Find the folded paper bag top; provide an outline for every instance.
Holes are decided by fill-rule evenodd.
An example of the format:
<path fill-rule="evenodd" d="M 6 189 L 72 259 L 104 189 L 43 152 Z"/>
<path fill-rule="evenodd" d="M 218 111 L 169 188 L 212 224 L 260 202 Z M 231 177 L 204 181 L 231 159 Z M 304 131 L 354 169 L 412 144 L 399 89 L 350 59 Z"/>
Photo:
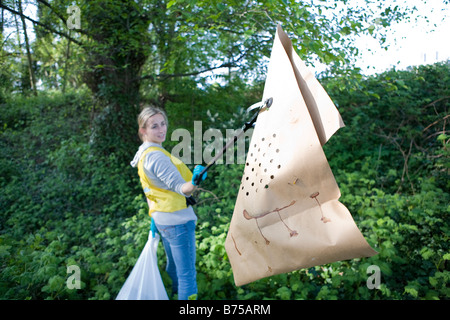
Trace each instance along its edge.
<path fill-rule="evenodd" d="M 341 116 L 326 92 L 294 51 L 290 39 L 278 25 L 270 60 L 263 96 L 263 101 L 269 97 L 273 98 L 272 106 L 259 114 L 250 144 L 242 179 L 225 245 L 233 271 L 235 283 L 239 286 L 269 276 L 342 260 L 371 256 L 377 253 L 370 247 L 357 227 L 347 208 L 339 202 L 340 192 L 321 146 L 340 128 L 344 126 Z"/>

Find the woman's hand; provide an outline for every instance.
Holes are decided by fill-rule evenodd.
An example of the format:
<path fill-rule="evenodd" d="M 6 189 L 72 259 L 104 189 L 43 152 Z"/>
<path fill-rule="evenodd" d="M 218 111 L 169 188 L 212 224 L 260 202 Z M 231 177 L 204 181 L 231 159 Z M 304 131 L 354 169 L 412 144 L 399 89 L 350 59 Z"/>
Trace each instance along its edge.
<path fill-rule="evenodd" d="M 199 182 L 204 181 L 207 176 L 207 172 L 205 171 L 201 177 L 200 180 L 199 177 L 200 175 L 205 168 L 205 167 L 201 165 L 198 165 L 194 168 L 192 180 L 192 184 L 196 186 L 197 184 L 197 180 L 199 180 L 198 183 Z"/>
<path fill-rule="evenodd" d="M 205 167 L 200 165 L 198 165 L 194 168 L 192 180 L 190 182 L 186 182 L 182 187 L 181 191 L 187 196 L 190 196 L 195 190 L 197 188 L 196 181 L 198 177 Z M 205 172 L 202 176 L 200 181 L 203 181 L 207 176 L 207 172 Z"/>

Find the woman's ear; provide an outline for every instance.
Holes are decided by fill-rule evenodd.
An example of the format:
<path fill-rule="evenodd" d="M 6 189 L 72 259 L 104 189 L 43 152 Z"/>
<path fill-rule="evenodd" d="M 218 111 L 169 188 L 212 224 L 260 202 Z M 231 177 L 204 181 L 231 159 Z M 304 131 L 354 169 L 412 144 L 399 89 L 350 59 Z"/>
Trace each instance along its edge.
<path fill-rule="evenodd" d="M 141 137 L 144 138 L 146 135 L 146 128 L 141 128 L 143 127 L 139 128 L 139 132 Z"/>

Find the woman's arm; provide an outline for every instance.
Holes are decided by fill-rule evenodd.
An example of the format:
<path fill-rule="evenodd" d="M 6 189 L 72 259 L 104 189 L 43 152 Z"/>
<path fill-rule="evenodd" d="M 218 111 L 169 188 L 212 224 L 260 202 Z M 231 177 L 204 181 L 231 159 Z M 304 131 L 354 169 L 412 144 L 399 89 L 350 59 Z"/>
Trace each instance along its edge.
<path fill-rule="evenodd" d="M 148 177 L 153 180 L 151 174 L 163 185 L 156 187 L 165 188 L 180 193 L 188 197 L 192 195 L 196 188 L 195 183 L 197 177 L 205 167 L 198 165 L 194 168 L 193 177 L 191 181 L 185 181 L 176 167 L 166 155 L 159 151 L 148 153 L 144 162 L 144 168 Z M 208 173 L 204 173 L 201 180 L 205 179 Z"/>
<path fill-rule="evenodd" d="M 152 180 L 156 187 L 173 191 L 177 193 L 189 196 L 185 191 L 192 193 L 195 189 L 191 186 L 188 185 L 192 182 L 186 182 L 182 177 L 180 173 L 176 167 L 167 156 L 163 153 L 159 151 L 155 151 L 148 153 L 144 162 L 144 169 L 146 174 L 148 178 Z"/>
<path fill-rule="evenodd" d="M 181 190 L 185 195 L 189 197 L 194 192 L 197 187 L 198 186 L 194 186 L 191 181 L 184 183 L 181 189 Z"/>

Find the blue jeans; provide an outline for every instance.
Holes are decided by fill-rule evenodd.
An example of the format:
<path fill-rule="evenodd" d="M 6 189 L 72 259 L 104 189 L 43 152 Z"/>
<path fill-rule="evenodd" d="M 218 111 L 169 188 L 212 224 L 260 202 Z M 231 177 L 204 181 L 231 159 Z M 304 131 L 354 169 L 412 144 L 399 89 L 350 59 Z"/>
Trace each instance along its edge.
<path fill-rule="evenodd" d="M 171 278 L 172 282 L 173 292 L 178 292 L 178 300 L 187 300 L 190 295 L 197 294 L 196 270 L 195 266 L 196 260 L 195 231 L 195 221 L 188 221 L 187 223 L 179 225 L 161 225 L 155 224 L 161 236 L 162 242 L 164 246 L 167 258 L 167 263 L 166 270 Z"/>

